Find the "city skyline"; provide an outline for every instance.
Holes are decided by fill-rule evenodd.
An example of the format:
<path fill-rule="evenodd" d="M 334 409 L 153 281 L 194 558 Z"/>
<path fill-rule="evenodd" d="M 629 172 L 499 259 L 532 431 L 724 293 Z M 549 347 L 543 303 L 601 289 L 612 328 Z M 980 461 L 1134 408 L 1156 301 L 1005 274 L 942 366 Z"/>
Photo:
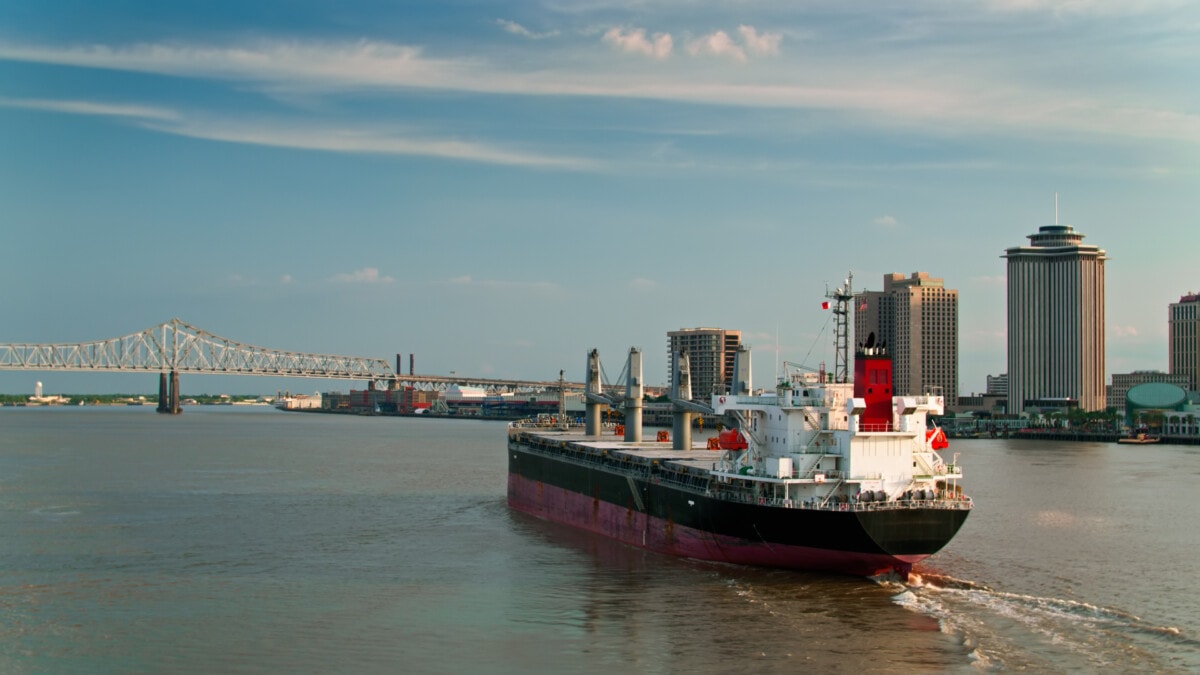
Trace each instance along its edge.
<path fill-rule="evenodd" d="M 782 362 L 834 365 L 832 325 L 819 302 L 852 271 L 857 291 L 873 289 L 885 273 L 926 270 L 959 291 L 959 392 L 983 392 L 987 376 L 1005 373 L 1005 248 L 1058 217 L 1107 250 L 1106 374 L 1167 369 L 1167 306 L 1196 287 L 1194 266 L 1200 75 L 1187 66 L 1200 56 L 1200 9 L 1188 3 L 991 1 L 954 5 L 920 0 L 914 3 L 658 3 L 381 3 L 217 5 L 185 2 L 137 7 L 0 1 L 0 222 L 6 238 L 0 260 L 0 343 L 86 342 L 129 334 L 177 317 L 227 338 L 274 349 L 380 358 L 415 353 L 416 372 L 539 380 L 581 377 L 589 348 L 618 365 L 631 346 L 642 347 L 649 385 L 668 371 L 663 335 L 691 325 L 738 329 L 754 352 L 755 383 L 769 383 Z M 0 371 L 0 392 L 23 393 L 40 379 L 52 393 L 153 392 L 150 376 Z M 184 392 L 309 391 L 330 381 L 185 377 Z"/>

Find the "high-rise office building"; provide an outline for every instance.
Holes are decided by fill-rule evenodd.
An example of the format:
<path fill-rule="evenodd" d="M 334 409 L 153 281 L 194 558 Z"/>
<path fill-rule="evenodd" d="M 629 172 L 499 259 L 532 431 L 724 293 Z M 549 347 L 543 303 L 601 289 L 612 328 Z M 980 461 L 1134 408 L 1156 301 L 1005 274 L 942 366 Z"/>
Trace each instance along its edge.
<path fill-rule="evenodd" d="M 1036 234 L 1028 235 L 1029 245 L 1008 248 L 1002 257 L 1007 258 L 1007 338 L 1008 412 L 1019 413 L 1030 407 L 1040 408 L 1077 406 L 1089 412 L 1105 409 L 1105 272 L 1106 252 L 1096 246 L 1083 244 L 1084 235 L 1065 225 L 1042 226 Z"/>
<path fill-rule="evenodd" d="M 1200 328 L 1200 294 L 1191 293 L 1181 297 L 1178 303 L 1169 304 L 1169 373 L 1173 375 L 1186 375 L 1188 379 L 1187 389 L 1194 391 L 1200 390 Z"/>
<path fill-rule="evenodd" d="M 986 393 L 989 395 L 1007 396 L 1008 392 L 1008 380 L 1006 372 L 996 376 L 986 375 Z"/>
<path fill-rule="evenodd" d="M 910 277 L 896 273 L 883 276 L 883 291 L 866 291 L 856 295 L 855 334 L 857 342 L 865 341 L 869 333 L 876 333 L 876 345 L 881 343 L 891 355 L 893 368 L 893 388 L 896 395 L 920 395 L 928 393 L 941 393 L 951 405 L 958 401 L 958 291 L 945 288 L 943 279 L 930 277 L 927 272 L 914 272 Z"/>
<path fill-rule="evenodd" d="M 732 376 L 735 356 L 741 341 L 741 331 L 715 328 L 691 328 L 668 332 L 669 347 L 668 372 L 668 383 L 675 368 L 675 355 L 681 350 L 686 351 L 689 360 L 692 397 L 697 400 L 708 401 L 712 394 L 725 393 Z"/>

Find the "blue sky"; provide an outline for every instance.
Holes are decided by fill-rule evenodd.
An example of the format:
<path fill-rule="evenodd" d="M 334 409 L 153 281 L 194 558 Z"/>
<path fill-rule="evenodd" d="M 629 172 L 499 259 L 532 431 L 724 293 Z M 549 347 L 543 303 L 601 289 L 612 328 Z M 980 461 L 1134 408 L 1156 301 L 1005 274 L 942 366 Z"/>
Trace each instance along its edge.
<path fill-rule="evenodd" d="M 856 289 L 880 290 L 884 273 L 926 271 L 960 292 L 960 390 L 983 391 L 986 375 L 1005 372 L 1004 250 L 1055 219 L 1074 226 L 1107 252 L 1108 373 L 1167 368 L 1166 305 L 1200 286 L 1196 273 L 1200 200 L 1200 6 L 1169 0 L 1089 0 L 670 2 L 36 2 L 0 0 L 0 343 L 77 342 L 126 335 L 176 317 L 230 339 L 279 349 L 386 358 L 414 352 L 418 372 L 538 379 L 581 378 L 587 350 L 598 347 L 613 378 L 629 346 L 643 347 L 649 383 L 666 382 L 666 331 L 699 325 L 741 329 L 755 349 L 755 380 L 770 383 L 778 361 L 833 364 L 832 335 L 820 297 L 852 271 Z M 0 372 L 0 392 L 22 393 L 42 379 L 48 392 L 156 391 L 157 382 L 143 376 Z M 184 392 L 344 389 L 361 384 L 192 377 Z"/>

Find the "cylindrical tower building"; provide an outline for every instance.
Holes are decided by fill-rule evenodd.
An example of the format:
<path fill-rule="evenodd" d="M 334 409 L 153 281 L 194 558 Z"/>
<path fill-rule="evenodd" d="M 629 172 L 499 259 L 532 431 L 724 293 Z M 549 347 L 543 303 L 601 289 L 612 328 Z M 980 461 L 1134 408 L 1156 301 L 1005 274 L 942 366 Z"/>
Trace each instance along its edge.
<path fill-rule="evenodd" d="M 1054 407 L 1076 405 L 1087 411 L 1100 411 L 1105 409 L 1105 251 L 1095 246 L 1082 244 L 1084 235 L 1065 225 L 1042 226 L 1037 234 L 1029 235 L 1030 245 L 1008 248 L 1003 257 L 1007 259 L 1007 321 L 1008 409 L 1010 413 L 1019 413 L 1030 407 Z"/>

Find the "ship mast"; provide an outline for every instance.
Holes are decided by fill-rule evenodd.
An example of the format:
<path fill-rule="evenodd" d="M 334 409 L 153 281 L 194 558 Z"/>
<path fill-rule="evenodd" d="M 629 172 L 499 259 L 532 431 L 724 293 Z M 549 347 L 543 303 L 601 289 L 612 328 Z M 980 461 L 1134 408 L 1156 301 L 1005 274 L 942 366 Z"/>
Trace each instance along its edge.
<path fill-rule="evenodd" d="M 833 311 L 835 318 L 835 358 L 834 381 L 838 383 L 847 383 L 849 379 L 849 317 L 851 310 L 853 297 L 852 272 L 847 275 L 844 285 L 831 292 L 826 291 L 826 297 L 834 301 Z"/>

